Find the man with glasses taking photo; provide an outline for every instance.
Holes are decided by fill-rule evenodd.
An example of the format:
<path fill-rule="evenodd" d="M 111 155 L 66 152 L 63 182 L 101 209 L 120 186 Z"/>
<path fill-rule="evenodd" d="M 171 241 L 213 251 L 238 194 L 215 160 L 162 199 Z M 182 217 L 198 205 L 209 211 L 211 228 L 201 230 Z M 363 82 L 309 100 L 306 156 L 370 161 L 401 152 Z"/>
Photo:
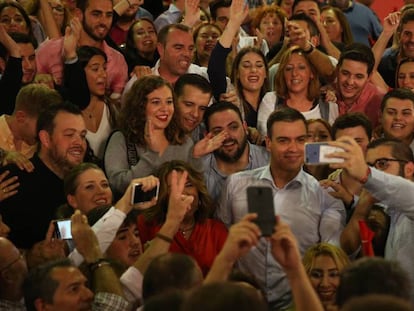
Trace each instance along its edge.
<path fill-rule="evenodd" d="M 342 168 L 364 188 L 350 220 L 341 234 L 341 247 L 349 254 L 355 253 L 361 245 L 359 221 L 367 219 L 373 204 L 379 202 L 384 206 L 384 210 L 390 217 L 390 226 L 388 236 L 386 240 L 384 257 L 389 260 L 397 260 L 407 272 L 412 282 L 414 281 L 414 267 L 412 261 L 412 255 L 414 251 L 414 187 L 413 179 L 414 171 L 414 156 L 408 145 L 394 139 L 381 138 L 370 143 L 365 158 L 361 149 L 351 137 L 344 137 L 331 144 L 343 148 L 345 152 L 332 154 L 332 156 L 343 158 L 345 162 L 331 166 L 335 168 Z M 411 289 L 411 300 L 414 301 L 414 289 Z"/>

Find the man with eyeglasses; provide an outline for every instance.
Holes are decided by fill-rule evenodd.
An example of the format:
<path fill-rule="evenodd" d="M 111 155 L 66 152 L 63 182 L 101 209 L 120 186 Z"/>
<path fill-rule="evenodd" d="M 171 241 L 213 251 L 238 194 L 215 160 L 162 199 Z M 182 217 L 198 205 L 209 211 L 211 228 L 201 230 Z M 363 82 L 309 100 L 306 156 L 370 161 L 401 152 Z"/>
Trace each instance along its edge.
<path fill-rule="evenodd" d="M 369 143 L 367 154 L 365 159 L 361 149 L 351 137 L 343 137 L 336 141 L 329 144 L 342 148 L 346 151 L 335 153 L 330 156 L 343 158 L 345 162 L 331 165 L 334 168 L 342 168 L 364 188 L 358 203 L 350 220 L 341 235 L 341 247 L 349 254 L 355 253 L 361 245 L 360 232 L 358 222 L 366 219 L 373 204 L 379 202 L 385 207 L 385 211 L 390 217 L 390 227 L 385 247 L 385 259 L 398 261 L 407 272 L 412 282 L 414 281 L 414 267 L 412 257 L 414 253 L 414 185 L 412 181 L 414 173 L 414 158 L 413 154 L 408 146 L 396 140 L 383 138 Z M 414 301 L 414 289 L 411 289 L 411 300 Z"/>
<path fill-rule="evenodd" d="M 26 261 L 17 248 L 7 238 L 0 238 L 0 310 L 26 311 L 23 300 L 22 284 L 28 272 Z"/>

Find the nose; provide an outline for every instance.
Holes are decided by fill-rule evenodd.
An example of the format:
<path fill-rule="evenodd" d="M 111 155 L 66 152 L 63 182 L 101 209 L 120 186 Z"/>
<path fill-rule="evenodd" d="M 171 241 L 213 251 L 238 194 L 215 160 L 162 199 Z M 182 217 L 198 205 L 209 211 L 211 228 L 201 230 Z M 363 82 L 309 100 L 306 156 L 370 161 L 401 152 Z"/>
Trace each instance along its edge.
<path fill-rule="evenodd" d="M 327 287 L 328 285 L 329 287 L 329 276 L 326 274 L 324 274 L 321 280 L 321 281 L 320 285 L 323 286 Z"/>
<path fill-rule="evenodd" d="M 197 107 L 193 107 L 190 113 L 191 113 L 191 114 L 194 118 L 198 118 L 199 116 L 199 109 Z"/>
<path fill-rule="evenodd" d="M 32 70 L 34 67 L 32 63 L 33 62 L 30 62 L 27 58 L 23 57 L 22 64 L 22 68 L 27 71 L 28 70 Z"/>
<path fill-rule="evenodd" d="M 84 286 L 83 285 L 82 295 L 81 297 L 83 301 L 93 302 L 92 301 L 93 297 L 93 293 L 92 292 L 88 287 Z"/>

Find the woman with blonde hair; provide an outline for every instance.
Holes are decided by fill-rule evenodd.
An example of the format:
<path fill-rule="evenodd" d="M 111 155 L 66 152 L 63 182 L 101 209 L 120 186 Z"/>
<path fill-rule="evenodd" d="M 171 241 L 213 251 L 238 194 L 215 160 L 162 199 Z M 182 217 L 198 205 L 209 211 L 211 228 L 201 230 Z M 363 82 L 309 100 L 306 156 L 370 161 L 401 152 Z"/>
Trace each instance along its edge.
<path fill-rule="evenodd" d="M 342 249 L 334 245 L 323 242 L 310 247 L 303 256 L 302 262 L 309 277 L 312 285 L 317 293 L 326 311 L 327 310 L 333 310 L 332 307 L 334 307 L 336 298 L 336 291 L 339 284 L 341 271 L 350 263 L 349 258 Z"/>

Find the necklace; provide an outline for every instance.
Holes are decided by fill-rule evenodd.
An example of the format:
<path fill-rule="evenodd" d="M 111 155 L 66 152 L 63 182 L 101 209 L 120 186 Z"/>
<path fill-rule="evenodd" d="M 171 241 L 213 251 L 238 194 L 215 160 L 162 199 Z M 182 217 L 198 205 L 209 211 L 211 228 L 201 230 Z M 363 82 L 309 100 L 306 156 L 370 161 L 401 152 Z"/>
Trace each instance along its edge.
<path fill-rule="evenodd" d="M 182 235 L 186 238 L 187 238 L 187 235 L 191 234 L 192 231 L 195 226 L 195 220 L 189 227 L 181 229 L 181 228 L 179 229 Z"/>

